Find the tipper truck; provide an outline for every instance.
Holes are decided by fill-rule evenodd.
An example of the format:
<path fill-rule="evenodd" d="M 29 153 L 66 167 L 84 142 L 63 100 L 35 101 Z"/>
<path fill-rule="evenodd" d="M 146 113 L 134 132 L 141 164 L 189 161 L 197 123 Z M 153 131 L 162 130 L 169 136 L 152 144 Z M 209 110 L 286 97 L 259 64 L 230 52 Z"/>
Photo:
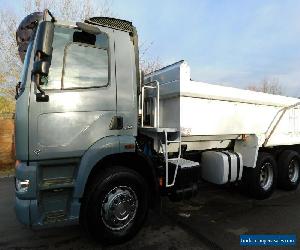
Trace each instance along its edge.
<path fill-rule="evenodd" d="M 149 208 L 156 208 L 162 196 L 168 196 L 173 201 L 187 199 L 195 195 L 204 181 L 219 185 L 238 184 L 255 199 L 269 198 L 277 186 L 287 190 L 295 190 L 299 184 L 300 148 L 300 112 L 298 99 L 209 84 L 191 80 L 189 65 L 183 60 L 146 75 L 139 70 L 138 37 L 135 27 L 128 21 L 106 17 L 92 17 L 82 22 L 70 23 L 57 21 L 48 9 L 42 13 L 32 13 L 21 22 L 16 34 L 23 69 L 20 82 L 16 86 L 15 142 L 16 148 L 15 202 L 17 218 L 23 223 L 33 228 L 57 226 L 79 223 L 96 239 L 110 243 L 125 241 L 134 236 L 142 226 Z"/>

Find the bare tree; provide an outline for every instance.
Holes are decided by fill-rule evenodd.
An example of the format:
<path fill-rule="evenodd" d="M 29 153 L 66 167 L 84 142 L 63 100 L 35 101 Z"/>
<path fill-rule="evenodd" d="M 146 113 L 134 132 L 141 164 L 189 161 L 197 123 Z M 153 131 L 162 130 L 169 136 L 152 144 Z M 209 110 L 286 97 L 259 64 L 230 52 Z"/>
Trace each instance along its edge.
<path fill-rule="evenodd" d="M 15 33 L 17 25 L 16 21 L 17 19 L 15 14 L 11 12 L 2 10 L 0 12 L 0 59 L 1 63 L 0 74 L 0 93 L 10 99 L 14 96 L 12 89 L 12 86 L 16 83 L 20 73 L 21 69 L 21 63 L 19 59 L 16 41 L 15 37 Z"/>
<path fill-rule="evenodd" d="M 63 20 L 74 21 L 83 20 L 89 17 L 96 16 L 115 16 L 112 10 L 111 1 L 105 0 L 95 1 L 97 0 L 79 0 L 75 1 L 69 0 L 62 0 L 58 1 L 52 0 L 24 0 L 24 5 L 25 13 L 23 14 L 28 14 L 37 11 L 42 11 L 45 9 L 50 9 L 55 15 L 58 19 Z"/>
<path fill-rule="evenodd" d="M 151 58 L 149 58 L 148 54 L 150 49 L 153 45 L 153 42 L 149 43 L 143 42 L 141 42 L 139 47 L 140 53 L 140 69 L 144 71 L 145 74 L 148 74 L 163 67 L 163 65 L 159 57 Z"/>
<path fill-rule="evenodd" d="M 258 84 L 252 84 L 247 87 L 248 90 L 257 91 L 257 92 L 261 92 L 278 95 L 282 95 L 283 93 L 281 85 L 279 83 L 278 79 L 269 79 L 265 78 Z"/>

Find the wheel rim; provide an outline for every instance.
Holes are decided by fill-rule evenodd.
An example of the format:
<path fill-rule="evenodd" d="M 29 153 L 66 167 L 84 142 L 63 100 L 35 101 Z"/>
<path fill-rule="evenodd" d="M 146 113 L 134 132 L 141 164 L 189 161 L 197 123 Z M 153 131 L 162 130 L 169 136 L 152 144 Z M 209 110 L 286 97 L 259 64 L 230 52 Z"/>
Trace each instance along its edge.
<path fill-rule="evenodd" d="M 269 190 L 273 183 L 273 178 L 274 176 L 272 164 L 268 162 L 267 162 L 265 163 L 264 163 L 260 170 L 260 185 L 265 191 Z"/>
<path fill-rule="evenodd" d="M 296 160 L 291 160 L 289 164 L 288 173 L 289 180 L 293 183 L 297 182 L 297 181 L 299 177 L 299 162 Z"/>
<path fill-rule="evenodd" d="M 101 206 L 101 217 L 103 222 L 106 226 L 112 230 L 120 230 L 126 227 L 132 222 L 135 217 L 137 211 L 138 205 L 138 201 L 137 196 L 131 188 L 127 186 L 118 186 L 109 191 L 105 197 Z"/>

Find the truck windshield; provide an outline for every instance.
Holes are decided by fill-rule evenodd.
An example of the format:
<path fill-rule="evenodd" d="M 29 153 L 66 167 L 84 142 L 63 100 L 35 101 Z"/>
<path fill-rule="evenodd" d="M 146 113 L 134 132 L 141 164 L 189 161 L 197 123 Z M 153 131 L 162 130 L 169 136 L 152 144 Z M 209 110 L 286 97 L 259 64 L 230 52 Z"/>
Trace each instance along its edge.
<path fill-rule="evenodd" d="M 27 80 L 28 68 L 29 68 L 30 58 L 32 50 L 33 45 L 33 41 L 31 40 L 29 43 L 25 57 L 23 66 L 21 74 L 21 79 L 20 91 L 19 96 L 24 92 Z"/>

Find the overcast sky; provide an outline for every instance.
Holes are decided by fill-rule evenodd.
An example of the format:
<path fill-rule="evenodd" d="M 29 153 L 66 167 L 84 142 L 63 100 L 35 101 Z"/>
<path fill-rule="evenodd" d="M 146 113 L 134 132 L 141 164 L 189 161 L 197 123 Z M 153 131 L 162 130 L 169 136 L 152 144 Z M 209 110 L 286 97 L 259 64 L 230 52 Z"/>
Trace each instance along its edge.
<path fill-rule="evenodd" d="M 263 0 L 226 0 L 159 0 L 144 1 L 140 0 L 113 0 L 111 5 L 114 12 L 118 17 L 132 21 L 138 29 L 140 40 L 153 43 L 148 53 L 148 57 L 159 57 L 162 63 L 166 65 L 182 59 L 186 60 L 190 64 L 192 79 L 196 80 L 233 86 L 244 87 L 254 83 L 259 83 L 263 78 L 277 79 L 281 85 L 286 95 L 300 96 L 300 0 Z M 18 6 L 19 0 L 9 1 L 10 7 Z M 8 1 L 0 0 L 1 6 Z"/>

